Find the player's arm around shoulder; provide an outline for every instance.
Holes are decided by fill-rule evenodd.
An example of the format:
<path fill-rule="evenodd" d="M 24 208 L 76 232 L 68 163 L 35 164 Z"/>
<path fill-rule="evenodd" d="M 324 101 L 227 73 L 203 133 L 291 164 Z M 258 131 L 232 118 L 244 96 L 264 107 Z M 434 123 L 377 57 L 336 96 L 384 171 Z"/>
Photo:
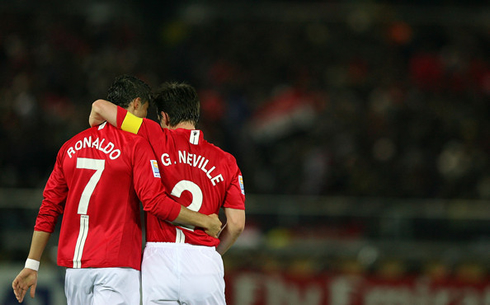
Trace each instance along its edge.
<path fill-rule="evenodd" d="M 117 126 L 117 106 L 111 102 L 101 99 L 99 99 L 92 103 L 92 107 L 91 112 L 89 118 L 89 123 L 91 127 L 99 125 L 105 121 L 109 122 L 112 126 Z"/>

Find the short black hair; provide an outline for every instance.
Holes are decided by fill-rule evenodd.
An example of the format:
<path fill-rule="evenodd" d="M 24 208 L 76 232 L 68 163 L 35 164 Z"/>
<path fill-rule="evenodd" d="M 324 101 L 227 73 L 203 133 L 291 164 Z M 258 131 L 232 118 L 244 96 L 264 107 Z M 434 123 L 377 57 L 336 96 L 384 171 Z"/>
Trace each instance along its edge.
<path fill-rule="evenodd" d="M 162 111 L 168 114 L 170 120 L 169 125 L 171 126 L 175 126 L 180 123 L 185 122 L 189 122 L 196 126 L 200 117 L 200 102 L 195 88 L 188 84 L 175 82 L 164 82 L 158 89 L 153 96 L 153 101 L 157 110 L 157 116 L 160 121 L 161 117 L 161 113 Z"/>
<path fill-rule="evenodd" d="M 131 102 L 136 98 L 141 98 L 143 104 L 151 101 L 151 90 L 150 86 L 143 81 L 133 76 L 129 75 L 123 75 L 116 77 L 114 81 L 108 91 L 107 100 L 115 104 L 124 108 L 127 108 Z"/>

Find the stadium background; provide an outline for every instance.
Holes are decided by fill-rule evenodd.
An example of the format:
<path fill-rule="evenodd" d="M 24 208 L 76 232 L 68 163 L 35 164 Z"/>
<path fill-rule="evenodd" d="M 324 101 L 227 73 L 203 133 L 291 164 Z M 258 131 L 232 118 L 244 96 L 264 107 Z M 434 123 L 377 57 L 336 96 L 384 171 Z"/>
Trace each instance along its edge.
<path fill-rule="evenodd" d="M 36 213 L 42 198 L 42 191 L 61 143 L 88 126 L 90 102 L 104 96 L 115 75 L 126 73 L 140 77 L 154 87 L 167 80 L 186 81 L 198 89 L 202 104 L 201 126 L 209 140 L 235 155 L 244 175 L 247 194 L 247 229 L 225 258 L 228 304 L 321 304 L 344 305 L 377 304 L 490 304 L 490 63 L 490 6 L 484 1 L 252 1 L 238 2 L 216 1 L 63 1 L 3 0 L 0 9 L 0 304 L 16 304 L 10 285 L 26 257 Z M 63 271 L 55 266 L 56 234 L 43 258 L 36 300 L 26 299 L 25 304 L 64 304 Z"/>

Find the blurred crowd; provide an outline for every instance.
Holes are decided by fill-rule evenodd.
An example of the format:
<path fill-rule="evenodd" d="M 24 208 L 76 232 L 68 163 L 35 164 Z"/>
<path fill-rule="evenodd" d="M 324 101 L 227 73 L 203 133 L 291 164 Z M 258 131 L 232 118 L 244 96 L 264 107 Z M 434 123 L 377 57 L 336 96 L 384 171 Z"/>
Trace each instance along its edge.
<path fill-rule="evenodd" d="M 104 97 L 114 77 L 121 74 L 132 74 L 143 79 L 154 87 L 167 80 L 185 81 L 198 89 L 202 105 L 200 127 L 208 140 L 235 155 L 244 175 L 247 192 L 259 194 L 287 194 L 443 198 L 490 199 L 490 52 L 489 27 L 455 22 L 424 23 L 398 19 L 395 11 L 356 14 L 334 22 L 328 20 L 296 21 L 261 18 L 197 18 L 193 20 L 177 18 L 178 14 L 144 16 L 145 11 L 134 9 L 135 15 L 113 13 L 111 7 L 93 6 L 91 11 L 64 13 L 47 9 L 2 10 L 0 17 L 0 187 L 43 187 L 52 168 L 59 147 L 74 134 L 88 127 L 88 115 L 92 101 Z"/>

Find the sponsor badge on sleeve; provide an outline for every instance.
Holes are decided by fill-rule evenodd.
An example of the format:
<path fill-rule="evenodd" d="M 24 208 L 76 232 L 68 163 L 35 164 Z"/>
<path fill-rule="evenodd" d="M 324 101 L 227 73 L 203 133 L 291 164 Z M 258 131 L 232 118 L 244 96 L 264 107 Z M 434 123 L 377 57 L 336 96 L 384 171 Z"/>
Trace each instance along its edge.
<path fill-rule="evenodd" d="M 156 160 L 150 160 L 151 164 L 151 169 L 152 167 L 153 174 L 155 178 L 161 178 L 159 169 L 158 164 Z"/>
<path fill-rule="evenodd" d="M 244 186 L 243 179 L 242 175 L 239 175 L 238 178 L 238 180 L 242 194 L 245 195 L 245 190 Z"/>

